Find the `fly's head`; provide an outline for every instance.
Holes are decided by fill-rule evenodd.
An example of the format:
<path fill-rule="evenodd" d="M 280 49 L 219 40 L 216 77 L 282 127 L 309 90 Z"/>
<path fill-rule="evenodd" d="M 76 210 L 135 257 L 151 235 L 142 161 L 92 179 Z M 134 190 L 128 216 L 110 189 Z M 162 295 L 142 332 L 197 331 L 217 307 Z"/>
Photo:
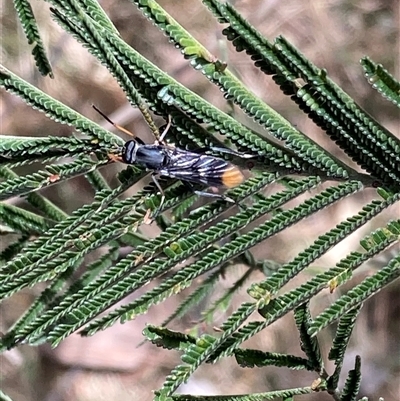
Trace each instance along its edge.
<path fill-rule="evenodd" d="M 125 143 L 122 149 L 121 157 L 122 155 L 122 161 L 127 164 L 131 164 L 135 163 L 137 150 L 140 145 L 137 141 L 133 140 L 130 140 Z"/>

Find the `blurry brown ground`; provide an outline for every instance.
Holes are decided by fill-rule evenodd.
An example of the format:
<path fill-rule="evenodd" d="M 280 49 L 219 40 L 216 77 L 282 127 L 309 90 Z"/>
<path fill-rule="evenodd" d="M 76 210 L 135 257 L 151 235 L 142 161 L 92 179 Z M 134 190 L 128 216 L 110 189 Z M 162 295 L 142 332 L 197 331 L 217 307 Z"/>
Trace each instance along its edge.
<path fill-rule="evenodd" d="M 183 294 L 133 322 L 112 329 L 88 339 L 74 336 L 54 351 L 47 348 L 20 348 L 2 356 L 0 361 L 2 388 L 17 401 L 33 400 L 152 400 L 151 390 L 159 388 L 172 367 L 179 363 L 179 354 L 146 345 L 137 349 L 144 323 L 160 323 L 177 305 Z M 327 69 L 330 76 L 364 108 L 396 135 L 400 135 L 398 109 L 383 99 L 366 83 L 359 62 L 365 54 L 381 64 L 399 78 L 399 1 L 356 1 L 272 1 L 235 1 L 237 8 L 270 40 L 279 35 L 283 35 L 318 66 Z M 90 105 L 94 103 L 114 120 L 141 134 L 143 140 L 150 140 L 149 131 L 139 114 L 129 106 L 123 94 L 108 72 L 73 39 L 58 28 L 49 16 L 48 3 L 32 2 L 54 69 L 55 79 L 43 78 L 38 74 L 10 2 L 3 0 L 1 4 L 1 62 L 11 70 L 86 116 L 101 121 Z M 400 312 L 399 283 L 394 283 L 365 304 L 353 334 L 343 373 L 354 367 L 354 355 L 361 354 L 363 367 L 362 395 L 370 396 L 372 401 L 383 395 L 386 401 L 399 399 L 399 316 Z M 269 76 L 264 76 L 244 53 L 237 54 L 221 37 L 221 27 L 198 0 L 159 1 L 170 13 L 214 54 L 227 61 L 229 66 L 251 90 L 304 132 L 331 149 L 332 145 L 325 141 L 321 133 L 275 86 Z M 160 32 L 127 1 L 107 1 L 101 3 L 127 42 L 172 76 L 222 109 L 229 110 L 219 90 L 199 73 L 195 72 Z M 276 368 L 244 369 L 238 368 L 232 358 L 215 365 L 199 369 L 182 393 L 235 394 L 273 390 L 308 385 L 316 377 L 311 373 L 294 372 Z M 365 191 L 363 195 L 355 196 L 253 249 L 257 257 L 286 262 L 311 243 L 315 237 L 354 213 L 373 196 L 373 191 Z M 71 135 L 71 129 L 48 120 L 44 115 L 28 107 L 18 98 L 1 91 L 1 134 L 34 136 L 55 135 Z M 302 355 L 298 345 L 298 337 L 291 314 L 272 326 L 244 346 L 275 352 L 287 352 Z M 42 192 L 68 212 L 91 200 L 93 193 L 83 179 L 77 179 Z M 321 259 L 313 270 L 294 280 L 302 281 L 317 271 L 331 266 L 357 246 L 360 234 L 370 232 L 370 224 Z M 35 289 L 16 296 L 0 307 L 2 331 L 17 318 L 39 289 Z M 357 282 L 385 264 L 384 257 L 362 268 L 353 280 Z M 244 289 L 227 312 L 221 312 L 215 325 L 220 324 L 241 302 L 250 300 Z M 313 305 L 316 314 L 337 297 L 325 291 Z M 327 328 L 320 336 L 322 350 L 326 353 L 331 342 L 332 330 Z M 239 267 L 221 283 L 221 291 L 235 281 L 244 271 Z M 399 210 L 391 210 L 376 222 L 377 226 L 399 215 Z M 111 166 L 102 171 L 110 181 L 115 175 L 116 167 Z M 183 329 L 191 324 L 188 318 L 173 327 Z M 318 395 L 303 398 L 325 400 L 331 397 Z M 328 361 L 327 368 L 332 373 L 332 364 Z M 194 311 L 192 320 L 200 318 Z"/>

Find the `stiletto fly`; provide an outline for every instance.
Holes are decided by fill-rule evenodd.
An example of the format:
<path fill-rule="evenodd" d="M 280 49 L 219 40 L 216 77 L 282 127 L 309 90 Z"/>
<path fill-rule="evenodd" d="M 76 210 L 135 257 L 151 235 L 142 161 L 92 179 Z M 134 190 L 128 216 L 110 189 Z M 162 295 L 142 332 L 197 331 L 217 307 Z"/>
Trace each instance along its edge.
<path fill-rule="evenodd" d="M 127 141 L 123 147 L 119 156 L 112 157 L 127 164 L 137 164 L 152 172 L 152 179 L 162 196 L 158 210 L 160 210 L 165 200 L 164 192 L 155 176 L 158 175 L 179 179 L 186 183 L 194 183 L 203 184 L 209 186 L 232 188 L 238 185 L 244 181 L 244 175 L 238 167 L 222 159 L 210 155 L 193 152 L 171 146 L 163 142 L 164 139 L 171 125 L 170 120 L 158 140 L 153 144 L 146 144 L 137 137 L 133 140 Z M 204 196 L 224 199 L 231 202 L 235 202 L 231 199 L 223 195 L 200 191 L 193 191 L 198 194 Z M 132 135 L 130 132 L 112 122 L 110 119 L 94 106 L 93 106 L 106 120 L 119 129 L 126 133 Z M 231 153 L 235 155 L 239 155 L 237 152 L 226 149 L 214 148 L 225 153 Z"/>
<path fill-rule="evenodd" d="M 134 140 L 129 140 L 124 146 L 122 150 L 122 161 L 128 164 L 137 164 L 141 165 L 157 174 L 164 176 L 180 179 L 188 182 L 204 184 L 208 186 L 214 186 L 231 188 L 236 186 L 243 182 L 244 176 L 238 167 L 222 159 L 212 156 L 188 151 L 163 144 L 153 144 L 151 145 L 141 144 Z M 207 194 L 213 197 L 213 194 Z"/>

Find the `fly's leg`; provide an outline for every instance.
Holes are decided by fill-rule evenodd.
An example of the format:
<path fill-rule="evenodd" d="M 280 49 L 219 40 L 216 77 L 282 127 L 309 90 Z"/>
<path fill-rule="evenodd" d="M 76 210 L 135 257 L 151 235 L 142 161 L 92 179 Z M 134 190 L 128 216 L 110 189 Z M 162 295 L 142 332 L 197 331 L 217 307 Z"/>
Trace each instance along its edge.
<path fill-rule="evenodd" d="M 158 140 L 159 143 L 163 143 L 164 139 L 172 124 L 171 116 L 169 114 L 168 117 L 168 122 L 166 127 L 162 133 Z"/>
<path fill-rule="evenodd" d="M 153 218 L 149 219 L 149 216 L 151 212 L 150 208 L 147 212 L 145 217 L 145 221 L 143 221 L 147 224 L 150 224 L 152 220 L 153 220 L 157 217 L 161 210 L 165 201 L 165 194 L 158 181 L 156 178 L 156 174 L 152 174 L 151 176 L 153 181 L 157 188 L 160 192 L 161 196 L 161 200 L 159 205 L 154 212 L 152 217 Z"/>
<path fill-rule="evenodd" d="M 220 199 L 238 206 L 242 211 L 247 209 L 247 207 L 245 204 L 241 203 L 239 203 L 233 199 L 225 195 L 211 193 L 204 191 L 199 191 L 195 190 L 194 193 L 200 196 L 212 198 L 216 199 Z"/>
<path fill-rule="evenodd" d="M 257 155 L 256 155 L 241 153 L 237 151 L 230 149 L 226 148 L 214 147 L 210 147 L 211 150 L 222 153 L 231 154 L 231 155 L 239 157 L 243 159 L 253 158 L 259 156 Z"/>
<path fill-rule="evenodd" d="M 122 157 L 119 155 L 112 153 L 110 153 L 107 155 L 109 159 L 110 160 L 114 162 L 122 162 Z"/>
<path fill-rule="evenodd" d="M 212 193 L 204 191 L 201 191 L 195 190 L 194 193 L 200 196 L 211 198 L 224 200 L 230 203 L 236 204 L 235 203 L 237 202 L 235 200 L 225 195 Z"/>
<path fill-rule="evenodd" d="M 191 183 L 186 181 L 182 181 L 183 184 L 194 193 L 197 195 L 210 198 L 219 199 L 232 203 L 236 204 L 235 200 L 225 195 L 207 192 L 205 191 L 194 190 L 194 188 L 192 184 Z"/>

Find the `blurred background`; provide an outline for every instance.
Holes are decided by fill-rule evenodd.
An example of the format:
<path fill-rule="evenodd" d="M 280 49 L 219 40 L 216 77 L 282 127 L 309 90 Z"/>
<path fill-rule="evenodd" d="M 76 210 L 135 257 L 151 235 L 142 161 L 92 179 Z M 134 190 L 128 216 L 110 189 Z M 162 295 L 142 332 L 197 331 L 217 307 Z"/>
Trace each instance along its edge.
<path fill-rule="evenodd" d="M 88 339 L 73 335 L 54 350 L 46 346 L 35 348 L 23 346 L 0 356 L 0 387 L 17 401 L 110 400 L 153 400 L 152 390 L 159 388 L 170 371 L 180 361 L 178 353 L 157 348 L 148 344 L 136 348 L 143 339 L 141 332 L 146 323 L 160 323 L 172 312 L 187 293 L 183 293 L 132 322 L 115 326 Z M 329 75 L 368 112 L 395 135 L 400 136 L 399 110 L 376 93 L 365 80 L 359 61 L 366 54 L 396 77 L 400 78 L 399 47 L 400 4 L 397 0 L 261 1 L 232 1 L 245 18 L 271 41 L 281 34 L 320 68 L 326 68 Z M 139 112 L 129 105 L 122 91 L 104 67 L 51 20 L 48 3 L 33 1 L 32 5 L 53 67 L 54 79 L 40 77 L 11 2 L 1 0 L 1 61 L 4 66 L 50 95 L 97 122 L 103 119 L 90 107 L 95 104 L 116 122 L 137 133 L 146 141 L 152 141 L 150 131 Z M 343 372 L 353 369 L 355 355 L 361 355 L 363 378 L 360 395 L 376 400 L 381 396 L 387 401 L 400 399 L 400 310 L 399 285 L 397 281 L 365 303 L 358 319 L 348 351 Z M 342 153 L 323 137 L 323 133 L 278 90 L 270 77 L 261 73 L 244 53 L 237 53 L 221 34 L 221 27 L 199 0 L 164 1 L 158 2 L 214 55 L 226 62 L 248 88 L 305 133 L 339 157 Z M 231 111 L 219 89 L 209 83 L 201 73 L 194 71 L 162 33 L 127 0 L 105 0 L 100 2 L 121 34 L 125 41 L 170 75 L 223 110 Z M 215 395 L 260 392 L 310 385 L 315 378 L 313 373 L 274 368 L 241 369 L 231 357 L 217 364 L 200 368 L 181 392 Z M 282 263 L 289 261 L 300 251 L 310 245 L 316 237 L 354 213 L 375 196 L 374 190 L 366 190 L 274 237 L 253 249 L 254 256 Z M 0 90 L 1 134 L 31 136 L 72 135 L 71 129 L 51 121 L 16 97 Z M 288 315 L 243 345 L 265 351 L 292 353 L 303 357 L 292 315 Z M 359 238 L 394 217 L 398 218 L 400 211 L 392 208 L 328 253 L 311 268 L 295 279 L 291 285 L 297 285 L 316 273 L 332 266 L 350 251 L 357 249 Z M 51 187 L 41 192 L 68 213 L 93 199 L 93 191 L 83 177 Z M 0 330 L 5 331 L 29 305 L 42 288 L 38 286 L 18 294 L 0 306 Z M 356 271 L 350 287 L 386 264 L 390 254 L 399 250 L 392 249 Z M 225 277 L 207 303 L 216 299 L 244 273 L 245 266 L 238 266 Z M 315 315 L 333 302 L 347 288 L 340 288 L 334 295 L 325 290 L 312 304 Z M 250 299 L 243 288 L 226 311 L 220 311 L 212 325 L 217 326 L 242 302 Z M 202 316 L 195 310 L 192 315 L 172 325 L 174 329 L 184 330 L 190 328 Z M 325 359 L 335 331 L 330 327 L 322 332 L 319 338 Z M 109 166 L 101 171 L 111 184 L 115 185 L 118 166 Z M 322 400 L 332 399 L 326 395 L 317 394 L 303 399 Z M 237 118 L 254 128 L 254 124 L 239 113 Z M 251 280 L 263 280 L 263 275 L 259 273 L 252 276 Z M 199 331 L 210 331 L 212 327 L 198 326 Z M 326 360 L 328 373 L 335 368 Z M 24 204 L 20 199 L 11 199 L 14 204 Z M 147 234 L 155 235 L 154 227 Z"/>

